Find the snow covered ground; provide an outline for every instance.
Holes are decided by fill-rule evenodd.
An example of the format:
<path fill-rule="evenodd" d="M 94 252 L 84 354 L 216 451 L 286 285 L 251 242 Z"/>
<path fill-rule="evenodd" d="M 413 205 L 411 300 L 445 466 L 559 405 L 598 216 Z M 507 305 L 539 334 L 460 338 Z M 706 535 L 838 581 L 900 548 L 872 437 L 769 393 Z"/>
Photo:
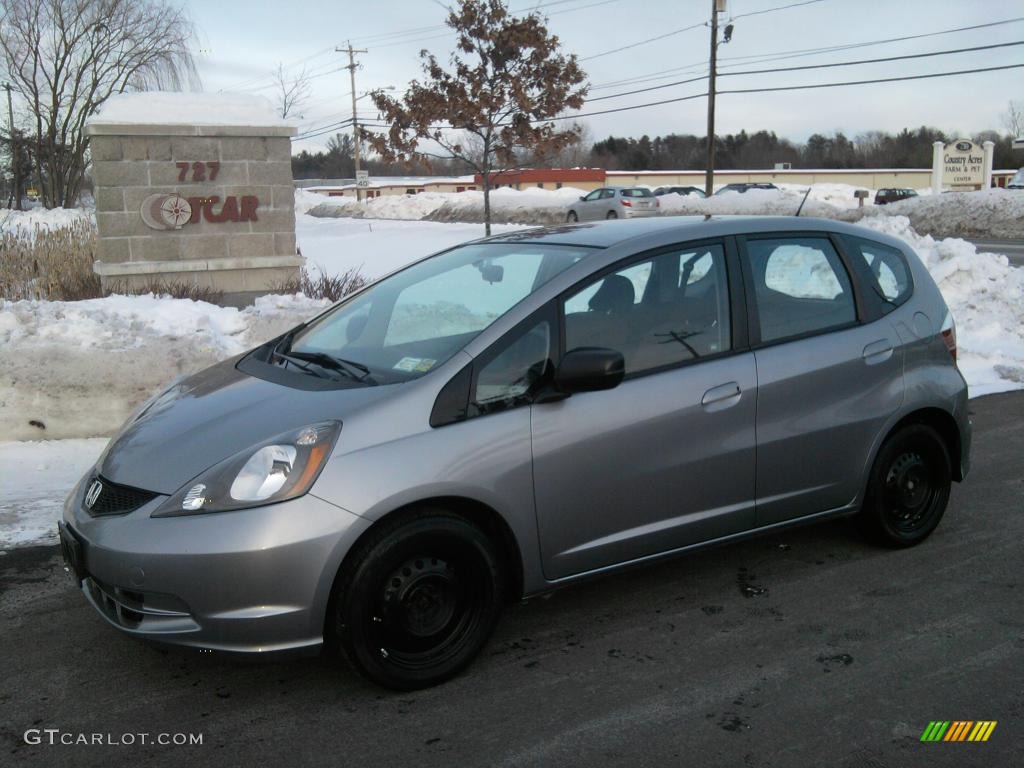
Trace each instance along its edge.
<path fill-rule="evenodd" d="M 0 443 L 0 549 L 32 543 L 51 543 L 64 496 L 102 450 L 111 428 L 121 424 L 133 407 L 181 373 L 194 371 L 249 348 L 318 313 L 328 304 L 296 296 L 267 296 L 243 311 L 188 300 L 124 296 L 79 302 L 0 302 L 0 432 L 8 442 Z M 862 224 L 907 239 L 927 264 L 957 319 L 961 366 L 973 396 L 1024 387 L 1024 271 L 1010 266 L 1004 255 L 980 253 L 967 241 L 917 236 L 905 215 L 866 216 Z M 335 274 L 356 266 L 373 279 L 426 254 L 484 235 L 481 224 L 360 218 L 321 218 L 298 215 L 297 240 L 313 269 Z M 75 212 L 33 213 L 17 215 L 19 227 L 28 220 L 30 227 L 83 215 Z M 756 191 L 709 201 L 726 213 L 738 212 L 725 201 L 761 207 Z M 822 191 L 807 204 L 828 205 L 828 194 L 842 196 L 844 190 Z M 311 195 L 301 192 L 296 199 L 300 211 Z M 422 195 L 405 199 L 429 208 Z M 499 224 L 495 232 L 517 228 Z"/>

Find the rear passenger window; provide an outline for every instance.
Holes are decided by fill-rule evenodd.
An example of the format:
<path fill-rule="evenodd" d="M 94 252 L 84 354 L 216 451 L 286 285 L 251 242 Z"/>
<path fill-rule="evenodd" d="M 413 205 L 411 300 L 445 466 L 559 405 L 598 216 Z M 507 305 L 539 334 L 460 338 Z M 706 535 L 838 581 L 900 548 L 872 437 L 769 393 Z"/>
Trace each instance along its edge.
<path fill-rule="evenodd" d="M 912 284 L 908 266 L 902 253 L 897 249 L 870 241 L 857 238 L 847 238 L 853 243 L 853 257 L 859 254 L 868 265 L 872 278 L 868 284 L 877 297 L 881 299 L 882 311 L 888 313 L 907 300 L 911 294 Z"/>
<path fill-rule="evenodd" d="M 721 244 L 669 251 L 631 265 L 588 285 L 568 298 L 564 303 L 566 351 L 581 347 L 602 347 L 614 349 L 624 354 L 626 375 L 642 373 L 730 350 L 730 321 L 725 259 Z"/>
<path fill-rule="evenodd" d="M 761 339 L 766 342 L 822 331 L 856 322 L 855 303 L 849 277 L 830 241 L 826 238 L 804 237 L 800 238 L 760 239 L 747 240 L 747 249 L 754 280 Z"/>

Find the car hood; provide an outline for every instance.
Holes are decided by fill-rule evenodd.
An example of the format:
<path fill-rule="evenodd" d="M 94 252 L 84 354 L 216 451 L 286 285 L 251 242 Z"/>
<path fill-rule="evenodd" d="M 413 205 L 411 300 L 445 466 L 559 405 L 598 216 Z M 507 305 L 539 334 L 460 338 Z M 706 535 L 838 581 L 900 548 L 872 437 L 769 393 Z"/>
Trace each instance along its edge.
<path fill-rule="evenodd" d="M 397 385 L 306 391 L 257 378 L 236 369 L 233 358 L 206 369 L 176 384 L 158 398 L 112 440 L 99 462 L 99 473 L 112 482 L 164 494 L 172 494 L 190 480 L 216 463 L 275 435 L 316 422 L 331 420 L 343 421 L 346 415 L 392 393 Z"/>

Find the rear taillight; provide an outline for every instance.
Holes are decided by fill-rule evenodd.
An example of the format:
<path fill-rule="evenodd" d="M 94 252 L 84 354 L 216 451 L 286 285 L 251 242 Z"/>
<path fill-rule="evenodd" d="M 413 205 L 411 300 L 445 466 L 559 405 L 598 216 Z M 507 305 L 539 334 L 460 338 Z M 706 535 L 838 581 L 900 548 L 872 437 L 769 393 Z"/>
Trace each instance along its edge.
<path fill-rule="evenodd" d="M 943 340 L 954 362 L 957 360 L 957 347 L 956 328 L 955 321 L 951 313 L 947 310 L 940 332 Z"/>
<path fill-rule="evenodd" d="M 625 207 L 631 207 L 631 202 L 627 200 L 621 200 L 621 205 Z"/>

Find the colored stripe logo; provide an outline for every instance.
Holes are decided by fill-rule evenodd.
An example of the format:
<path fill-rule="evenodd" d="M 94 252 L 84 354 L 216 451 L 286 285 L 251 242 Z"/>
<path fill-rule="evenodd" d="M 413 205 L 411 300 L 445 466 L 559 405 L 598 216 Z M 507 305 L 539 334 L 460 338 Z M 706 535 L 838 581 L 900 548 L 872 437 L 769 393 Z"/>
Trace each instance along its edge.
<path fill-rule="evenodd" d="M 998 721 L 931 721 L 921 735 L 920 742 L 936 742 L 940 741 L 959 742 L 967 741 L 976 742 L 983 742 L 988 740 Z"/>

